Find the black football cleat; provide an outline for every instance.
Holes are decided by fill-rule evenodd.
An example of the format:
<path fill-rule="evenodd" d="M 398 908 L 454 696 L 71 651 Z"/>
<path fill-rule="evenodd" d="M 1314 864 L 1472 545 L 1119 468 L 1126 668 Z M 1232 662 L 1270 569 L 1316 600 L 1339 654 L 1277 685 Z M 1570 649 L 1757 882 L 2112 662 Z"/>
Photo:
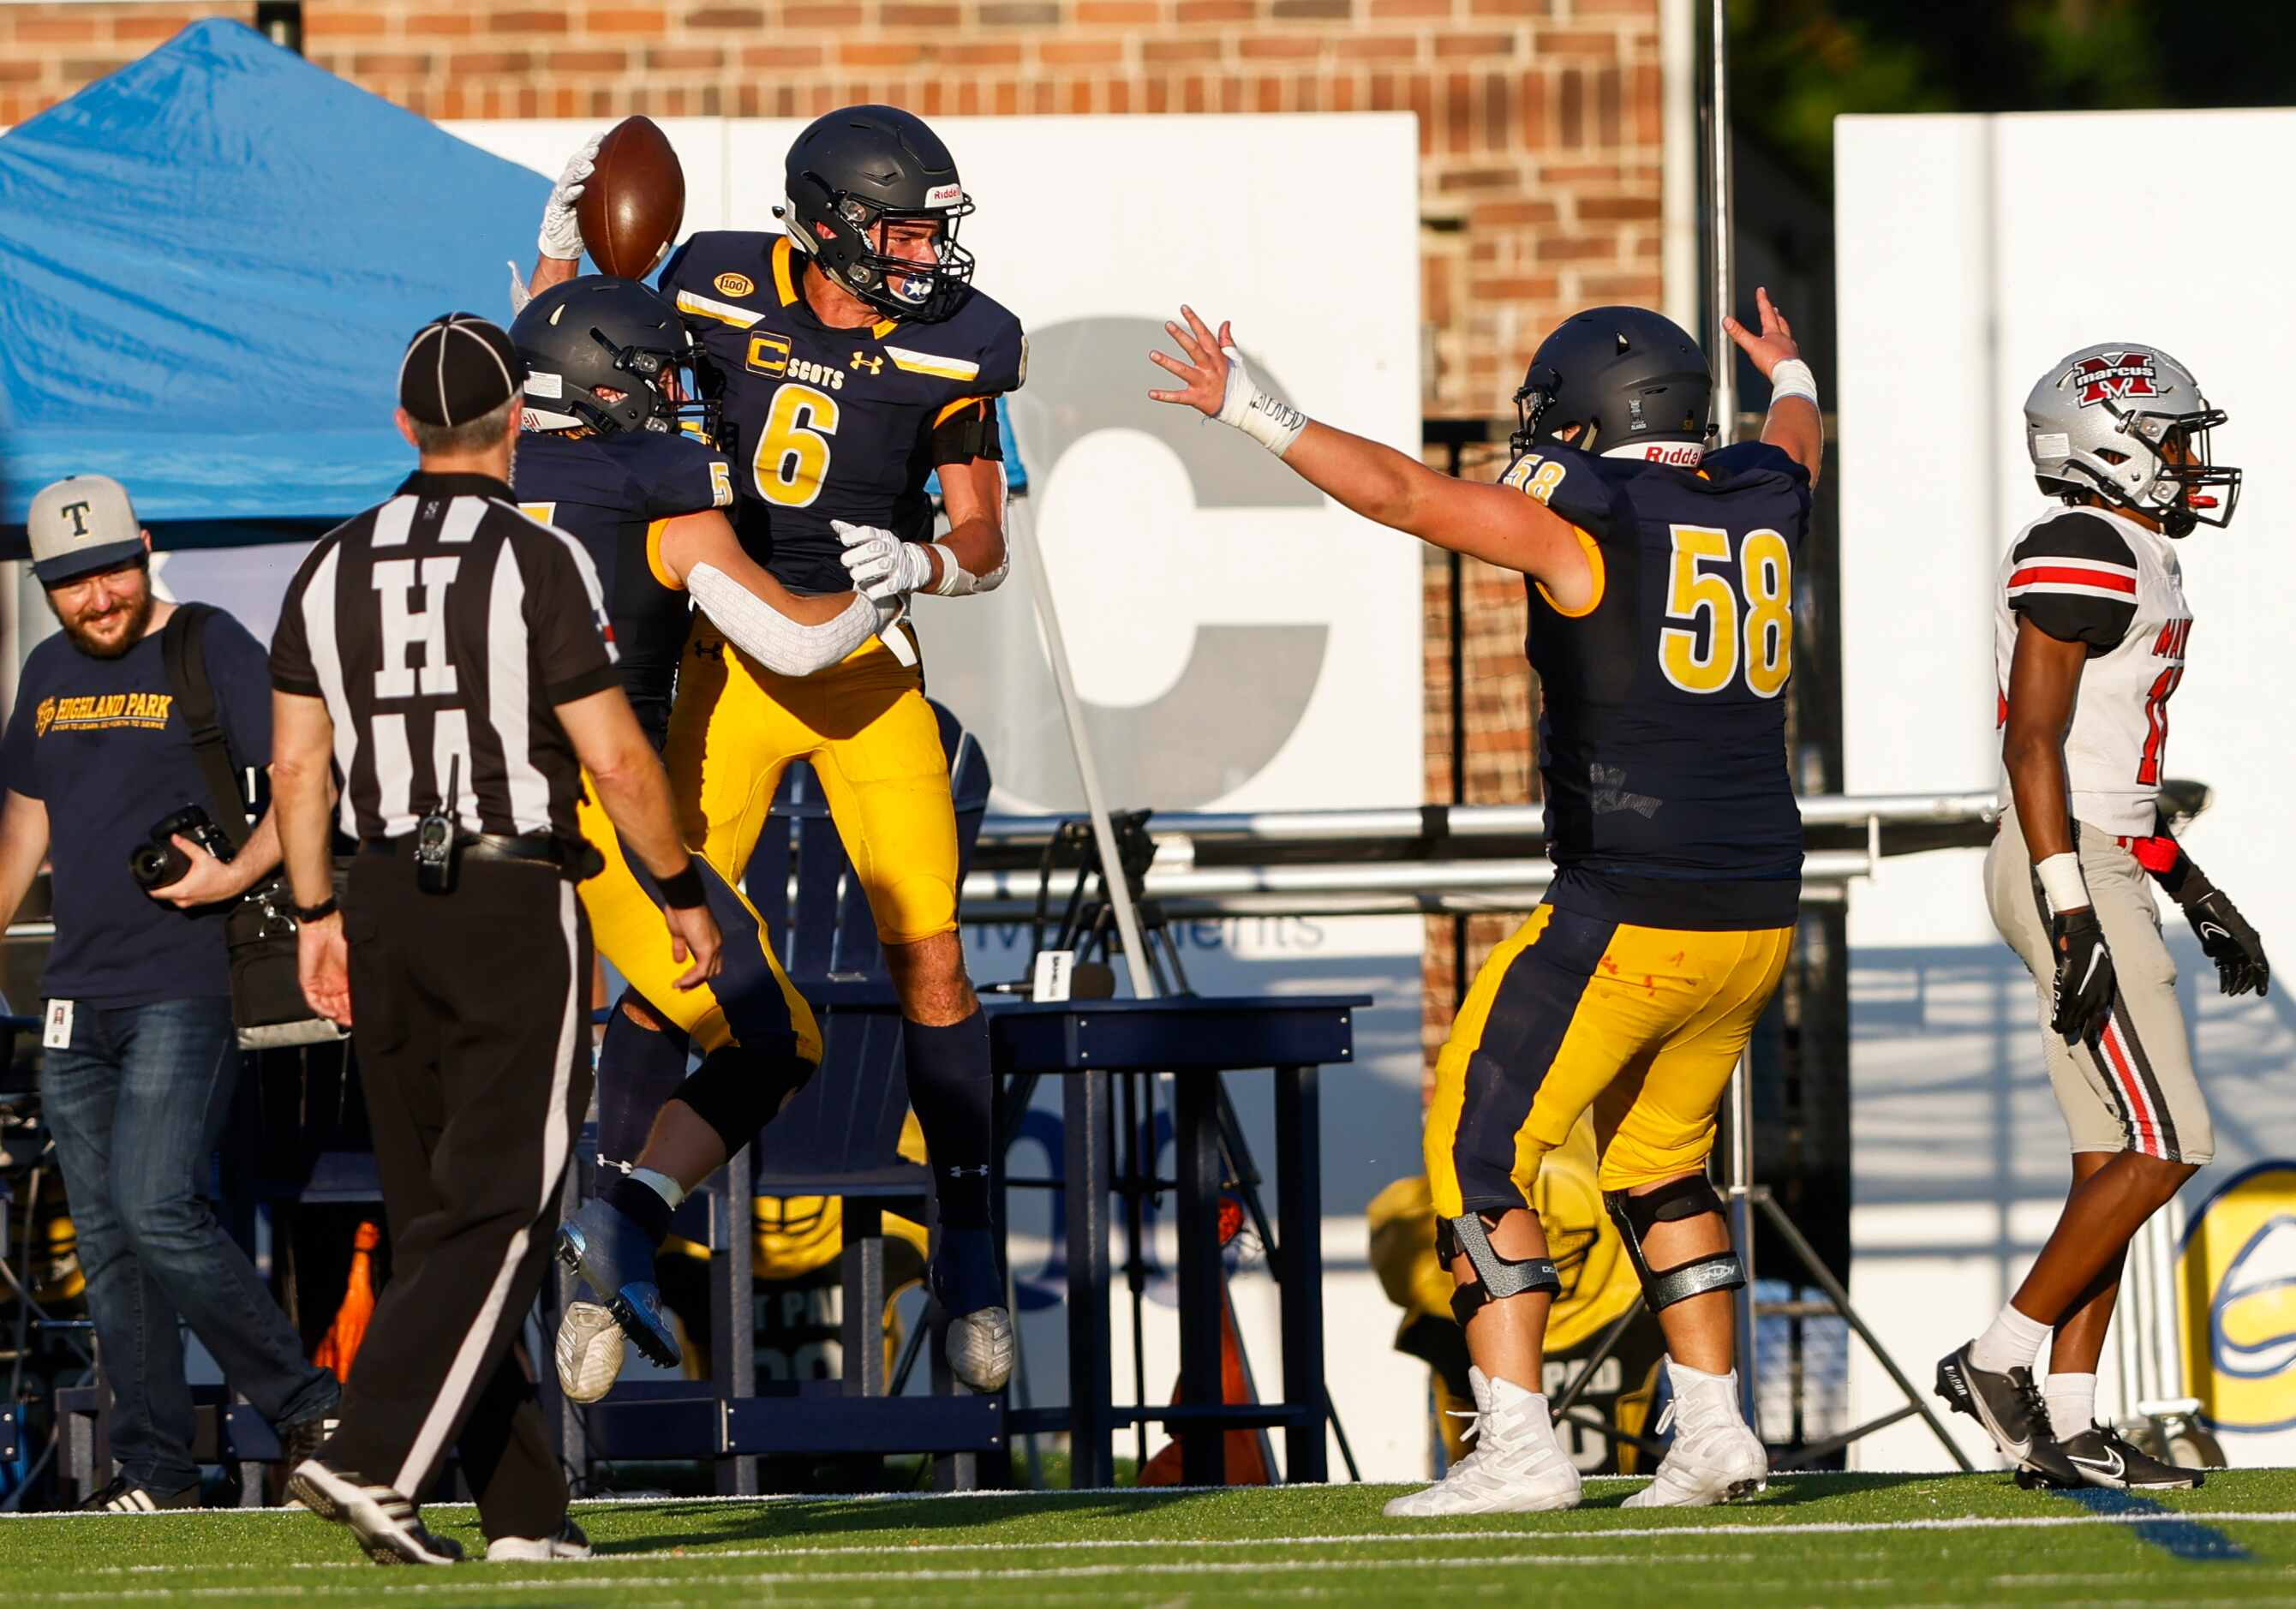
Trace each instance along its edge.
<path fill-rule="evenodd" d="M 2166 1463 L 2133 1444 L 2112 1426 L 2097 1422 L 2062 1441 L 2063 1449 L 2086 1484 L 2113 1490 L 2189 1490 L 2201 1486 L 2206 1478 L 2202 1471 Z"/>
<path fill-rule="evenodd" d="M 2054 1487 L 2087 1484 L 2052 1429 L 2043 1398 L 2028 1367 L 1996 1372 L 1979 1369 L 1969 1361 L 1971 1345 L 1965 1345 L 1939 1362 L 1935 1391 L 1953 1410 L 1975 1417 L 2012 1465 Z"/>
<path fill-rule="evenodd" d="M 318 1517 L 349 1526 L 370 1557 L 379 1564 L 449 1565 L 461 1561 L 464 1552 L 456 1541 L 430 1533 L 423 1525 L 414 1502 L 391 1487 L 369 1482 L 353 1472 L 339 1469 L 316 1457 L 298 1465 L 289 1480 L 289 1495 Z"/>
<path fill-rule="evenodd" d="M 139 1514 L 176 1510 L 196 1509 L 201 1506 L 201 1489 L 197 1482 L 174 1493 L 156 1493 L 121 1475 L 86 1500 L 80 1506 L 86 1512 Z"/>

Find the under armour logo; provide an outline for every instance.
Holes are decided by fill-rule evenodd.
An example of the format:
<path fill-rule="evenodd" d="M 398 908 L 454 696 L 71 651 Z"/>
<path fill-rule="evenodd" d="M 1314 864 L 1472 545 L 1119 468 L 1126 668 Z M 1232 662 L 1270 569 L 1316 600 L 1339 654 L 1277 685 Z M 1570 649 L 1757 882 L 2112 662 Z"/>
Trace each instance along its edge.
<path fill-rule="evenodd" d="M 60 512 L 72 520 L 75 537 L 85 537 L 87 533 L 86 517 L 92 506 L 86 500 L 63 505 Z"/>
<path fill-rule="evenodd" d="M 849 366 L 856 371 L 865 370 L 873 376 L 881 371 L 883 361 L 882 357 L 870 357 L 857 349 L 852 355 Z"/>
<path fill-rule="evenodd" d="M 1589 777 L 1593 791 L 1593 809 L 1598 814 L 1630 810 L 1647 819 L 1653 817 L 1662 802 L 1657 798 L 1628 792 L 1624 788 L 1626 775 L 1625 768 L 1590 764 Z"/>

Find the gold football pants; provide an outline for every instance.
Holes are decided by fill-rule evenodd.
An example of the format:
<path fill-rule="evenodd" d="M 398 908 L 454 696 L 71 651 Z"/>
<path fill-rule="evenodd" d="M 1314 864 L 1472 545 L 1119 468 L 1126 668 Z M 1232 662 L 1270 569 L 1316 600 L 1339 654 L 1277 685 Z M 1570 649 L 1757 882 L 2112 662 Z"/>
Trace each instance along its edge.
<path fill-rule="evenodd" d="M 1564 1143 L 1579 1115 L 1593 1107 L 1602 1190 L 1625 1190 L 1699 1171 L 1713 1147 L 1716 1112 L 1732 1072 L 1784 970 L 1793 929 L 1694 932 L 1643 927 L 1542 907 L 1482 966 L 1439 1057 L 1423 1147 L 1436 1211 L 1444 1219 L 1528 1207 L 1543 1154 Z"/>

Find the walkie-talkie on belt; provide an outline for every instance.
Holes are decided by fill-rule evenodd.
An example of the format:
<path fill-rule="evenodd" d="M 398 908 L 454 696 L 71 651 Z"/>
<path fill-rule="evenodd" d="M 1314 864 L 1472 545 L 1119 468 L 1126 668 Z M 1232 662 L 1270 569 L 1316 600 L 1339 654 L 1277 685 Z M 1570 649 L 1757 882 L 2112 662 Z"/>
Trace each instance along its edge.
<path fill-rule="evenodd" d="M 459 793 L 459 753 L 451 758 L 448 784 L 439 805 L 418 819 L 414 849 L 418 887 L 425 892 L 438 894 L 452 893 L 455 886 L 459 856 L 459 824 L 455 804 Z"/>

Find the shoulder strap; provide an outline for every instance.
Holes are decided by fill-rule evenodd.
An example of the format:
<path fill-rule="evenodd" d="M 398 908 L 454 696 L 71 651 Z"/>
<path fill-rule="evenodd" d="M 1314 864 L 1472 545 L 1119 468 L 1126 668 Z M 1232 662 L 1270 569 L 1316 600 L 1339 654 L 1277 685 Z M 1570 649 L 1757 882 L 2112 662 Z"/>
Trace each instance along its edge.
<path fill-rule="evenodd" d="M 215 610 L 202 603 L 180 603 L 162 629 L 162 653 L 167 673 L 209 794 L 213 819 L 235 851 L 247 836 L 247 811 L 242 791 L 232 762 L 204 658 L 201 640 L 205 620 Z"/>

